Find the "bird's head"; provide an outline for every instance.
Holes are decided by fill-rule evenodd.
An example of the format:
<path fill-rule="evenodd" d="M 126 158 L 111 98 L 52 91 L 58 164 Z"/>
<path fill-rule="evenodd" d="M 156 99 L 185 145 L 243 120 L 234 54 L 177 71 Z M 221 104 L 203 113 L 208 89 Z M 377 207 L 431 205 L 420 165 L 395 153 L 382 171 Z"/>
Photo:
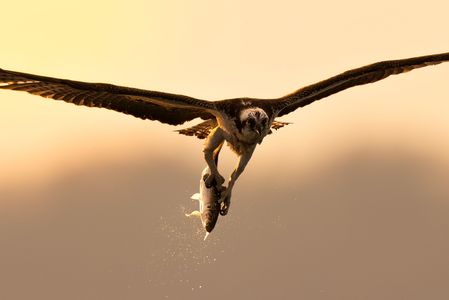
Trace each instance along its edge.
<path fill-rule="evenodd" d="M 240 114 L 241 132 L 243 136 L 246 139 L 251 142 L 256 142 L 260 143 L 265 136 L 267 135 L 270 128 L 269 120 L 268 116 L 264 110 L 260 108 L 249 108 L 242 110 Z"/>

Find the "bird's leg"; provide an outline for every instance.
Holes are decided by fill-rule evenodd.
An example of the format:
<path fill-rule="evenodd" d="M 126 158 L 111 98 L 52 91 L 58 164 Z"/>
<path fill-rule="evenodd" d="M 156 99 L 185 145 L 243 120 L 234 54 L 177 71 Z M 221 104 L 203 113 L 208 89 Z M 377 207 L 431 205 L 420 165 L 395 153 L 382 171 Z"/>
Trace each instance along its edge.
<path fill-rule="evenodd" d="M 214 186 L 219 187 L 225 182 L 224 178 L 219 174 L 217 166 L 218 159 L 218 155 L 225 140 L 223 134 L 222 130 L 218 127 L 211 131 L 211 132 L 207 138 L 203 150 L 205 159 L 208 166 L 210 170 L 210 174 L 205 180 L 206 187 L 210 188 L 210 187 Z"/>
<path fill-rule="evenodd" d="M 218 169 L 218 157 L 224 143 L 223 141 L 214 151 L 213 154 L 213 159 L 216 166 Z"/>
<path fill-rule="evenodd" d="M 241 175 L 250 159 L 254 151 L 255 147 L 254 145 L 253 147 L 249 148 L 246 152 L 239 156 L 238 164 L 235 169 L 232 173 L 230 177 L 228 186 L 221 196 L 219 203 L 221 203 L 220 214 L 223 216 L 227 214 L 230 206 L 232 190 L 235 183 L 239 176 Z"/>
<path fill-rule="evenodd" d="M 214 182 L 210 183 L 210 187 L 206 182 L 206 181 L 209 177 L 210 174 L 205 174 L 203 178 L 203 179 L 205 182 L 207 187 L 209 188 L 213 186 L 215 186 L 219 194 L 222 190 L 226 188 L 221 184 L 221 185 L 217 185 L 216 180 L 216 179 L 211 177 L 211 179 L 210 180 Z M 223 141 L 213 152 L 213 160 L 215 164 L 215 165 L 218 169 L 218 160 L 219 154 L 221 150 L 224 143 Z M 224 183 L 224 178 L 223 181 Z"/>

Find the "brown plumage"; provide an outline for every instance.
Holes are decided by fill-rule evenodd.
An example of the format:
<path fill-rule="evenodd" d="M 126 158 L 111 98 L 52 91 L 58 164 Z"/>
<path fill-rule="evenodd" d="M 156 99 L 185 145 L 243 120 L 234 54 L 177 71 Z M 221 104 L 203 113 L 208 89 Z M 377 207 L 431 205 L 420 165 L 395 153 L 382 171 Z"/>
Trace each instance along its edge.
<path fill-rule="evenodd" d="M 31 94 L 84 106 L 105 108 L 132 115 L 142 119 L 158 120 L 158 121 L 172 125 L 178 125 L 196 118 L 210 119 L 215 117 L 211 112 L 216 109 L 214 103 L 185 96 L 154 91 L 150 91 L 101 83 L 89 83 L 42 76 L 11 71 L 8 71 L 0 69 L 0 88 L 27 92 Z"/>

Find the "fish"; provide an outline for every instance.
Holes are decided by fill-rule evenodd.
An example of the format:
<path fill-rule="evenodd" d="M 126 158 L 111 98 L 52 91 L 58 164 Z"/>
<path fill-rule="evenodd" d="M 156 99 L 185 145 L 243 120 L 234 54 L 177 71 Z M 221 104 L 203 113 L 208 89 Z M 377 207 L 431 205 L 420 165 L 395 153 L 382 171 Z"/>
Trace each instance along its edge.
<path fill-rule="evenodd" d="M 187 217 L 197 217 L 201 219 L 202 225 L 206 232 L 204 239 L 205 240 L 214 228 L 217 222 L 218 218 L 220 214 L 220 203 L 217 201 L 220 199 L 221 193 L 225 190 L 225 186 L 218 187 L 214 185 L 209 188 L 206 187 L 205 180 L 210 174 L 210 170 L 207 166 L 202 172 L 199 187 L 199 192 L 191 196 L 191 199 L 198 200 L 199 204 L 199 210 L 194 211 L 189 214 L 186 214 Z"/>

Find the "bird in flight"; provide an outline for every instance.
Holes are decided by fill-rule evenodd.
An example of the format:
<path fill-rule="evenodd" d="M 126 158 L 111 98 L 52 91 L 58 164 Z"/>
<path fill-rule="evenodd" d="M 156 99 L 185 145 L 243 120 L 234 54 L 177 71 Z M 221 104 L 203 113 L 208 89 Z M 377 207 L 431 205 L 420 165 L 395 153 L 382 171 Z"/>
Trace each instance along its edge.
<path fill-rule="evenodd" d="M 204 119 L 198 125 L 177 131 L 182 134 L 195 136 L 201 139 L 206 138 L 203 151 L 205 160 L 211 172 L 204 180 L 207 187 L 221 187 L 225 181 L 218 171 L 217 162 L 218 155 L 225 140 L 238 157 L 238 162 L 229 179 L 228 185 L 218 201 L 221 205 L 220 214 L 226 215 L 230 205 L 231 194 L 236 181 L 244 170 L 255 149 L 271 131 L 289 124 L 275 119 L 318 100 L 352 87 L 375 82 L 390 76 L 410 71 L 414 69 L 449 61 L 449 53 L 438 54 L 405 59 L 384 61 L 353 69 L 314 84 L 302 88 L 288 95 L 275 99 L 239 98 L 216 101 L 208 101 L 181 95 L 133 88 L 101 83 L 89 83 L 36 75 L 0 69 L 0 88 L 27 92 L 32 94 L 80 105 L 110 109 L 144 119 L 155 120 L 171 125 L 178 125 L 197 118 Z"/>

